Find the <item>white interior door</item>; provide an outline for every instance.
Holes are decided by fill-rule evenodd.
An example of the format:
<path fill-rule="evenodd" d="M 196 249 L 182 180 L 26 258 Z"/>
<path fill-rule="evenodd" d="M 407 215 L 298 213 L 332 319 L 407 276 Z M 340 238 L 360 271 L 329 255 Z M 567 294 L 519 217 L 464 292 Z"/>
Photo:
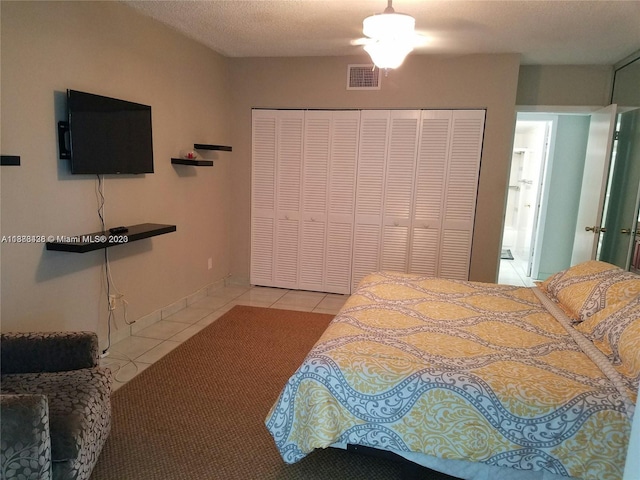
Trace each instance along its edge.
<path fill-rule="evenodd" d="M 438 276 L 449 279 L 468 280 L 476 205 L 479 172 L 483 140 L 485 110 L 458 110 L 453 112 L 450 153 L 447 168 L 447 174 L 443 202 L 443 215 Z"/>
<path fill-rule="evenodd" d="M 361 112 L 357 172 L 357 177 L 352 272 L 352 292 L 356 287 L 362 278 L 367 275 L 380 269 L 381 231 L 385 181 L 385 167 L 387 154 L 390 120 L 390 110 L 369 110 Z"/>
<path fill-rule="evenodd" d="M 400 110 L 391 112 L 388 154 L 386 164 L 386 175 L 384 193 L 382 237 L 381 269 L 386 270 L 403 272 L 407 271 L 412 206 L 414 201 L 414 183 L 416 163 L 416 153 L 419 134 L 420 110 Z"/>
<path fill-rule="evenodd" d="M 302 211 L 300 239 L 300 258 L 303 260 L 298 262 L 299 272 L 299 289 L 314 290 L 322 291 L 324 284 L 324 266 L 326 262 L 326 248 L 325 239 L 327 227 L 327 200 L 328 176 L 331 142 L 332 111 L 309 111 L 305 113 L 303 146 L 304 150 L 303 159 Z"/>
<path fill-rule="evenodd" d="M 354 206 L 355 200 L 356 168 L 360 111 L 329 111 L 319 110 L 305 112 L 303 174 L 299 270 L 299 289 L 338 293 L 350 293 Z"/>
<path fill-rule="evenodd" d="M 275 193 L 277 146 L 277 120 L 275 112 L 263 110 L 253 110 L 252 115 L 252 158 L 251 251 L 250 282 L 257 285 L 273 286 L 275 221 Z"/>
<path fill-rule="evenodd" d="M 302 175 L 304 111 L 278 111 L 277 149 L 276 174 L 276 213 L 274 278 L 277 286 L 288 288 L 298 288 L 299 243 L 301 211 Z"/>
<path fill-rule="evenodd" d="M 528 259 L 526 273 L 527 277 L 532 277 L 532 273 L 535 260 L 534 256 L 536 251 L 535 244 L 542 202 L 543 184 L 544 174 L 549 156 L 550 139 L 552 126 L 552 122 L 548 121 L 544 121 L 540 126 L 538 132 L 539 145 L 540 149 L 538 153 L 535 157 L 534 167 L 531 172 L 532 173 L 533 185 L 535 185 L 535 192 L 532 196 L 535 200 L 533 204 L 533 209 L 531 222 L 527 231 L 527 255 Z"/>
<path fill-rule="evenodd" d="M 571 263 L 573 265 L 595 258 L 598 244 L 609 169 L 611 157 L 617 107 L 614 103 L 591 114 L 591 118 L 579 207 Z"/>
<path fill-rule="evenodd" d="M 437 111 L 381 110 L 351 111 L 255 110 L 253 114 L 251 280 L 252 284 L 343 293 L 349 293 L 366 274 L 382 269 L 416 272 L 466 280 L 468 274 L 479 166 L 483 135 L 484 111 Z"/>
<path fill-rule="evenodd" d="M 335 293 L 347 294 L 351 292 L 351 271 L 355 206 L 356 172 L 360 119 L 360 111 L 335 111 L 333 117 L 330 163 L 329 169 L 328 218 L 326 242 L 326 254 L 324 291 Z"/>
<path fill-rule="evenodd" d="M 443 202 L 450 142 L 450 134 L 453 112 L 449 110 L 426 110 L 422 112 L 420 130 L 420 137 L 417 158 L 413 227 L 411 246 L 409 272 L 425 275 L 437 276 L 438 268 L 443 210 Z"/>

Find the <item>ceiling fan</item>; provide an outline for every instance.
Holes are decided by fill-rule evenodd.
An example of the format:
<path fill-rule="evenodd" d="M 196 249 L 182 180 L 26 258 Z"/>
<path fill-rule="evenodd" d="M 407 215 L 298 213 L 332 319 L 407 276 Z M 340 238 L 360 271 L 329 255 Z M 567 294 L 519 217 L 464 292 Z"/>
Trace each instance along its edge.
<path fill-rule="evenodd" d="M 415 20 L 412 16 L 401 13 L 396 13 L 392 5 L 392 0 L 388 0 L 387 8 L 381 13 L 372 15 L 363 20 L 363 34 L 367 37 L 352 41 L 353 45 L 362 45 L 369 55 L 376 66 L 381 69 L 391 69 L 398 68 L 403 62 L 406 57 L 415 47 L 425 43 L 427 38 L 415 32 Z"/>

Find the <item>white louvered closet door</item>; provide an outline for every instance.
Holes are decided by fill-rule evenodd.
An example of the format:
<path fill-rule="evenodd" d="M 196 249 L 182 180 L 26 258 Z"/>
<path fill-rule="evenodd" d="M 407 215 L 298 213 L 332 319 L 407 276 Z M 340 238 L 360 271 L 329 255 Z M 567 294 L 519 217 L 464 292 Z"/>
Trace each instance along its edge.
<path fill-rule="evenodd" d="M 274 286 L 274 274 L 275 201 L 277 126 L 276 112 L 263 110 L 253 110 L 252 115 L 252 192 L 251 215 L 251 251 L 250 282 L 257 285 Z"/>
<path fill-rule="evenodd" d="M 327 212 L 328 174 L 331 145 L 332 111 L 309 111 L 305 112 L 302 198 L 302 211 L 300 241 L 299 288 L 309 290 L 323 290 L 326 255 Z"/>
<path fill-rule="evenodd" d="M 276 112 L 278 120 L 276 136 L 277 140 L 276 159 L 276 213 L 274 277 L 276 286 L 288 288 L 298 288 L 299 239 L 301 200 L 304 115 L 304 111 L 285 110 Z"/>
<path fill-rule="evenodd" d="M 357 169 L 356 205 L 355 212 L 353 253 L 352 270 L 352 292 L 365 275 L 380 269 L 381 232 L 383 200 L 385 180 L 385 166 L 387 153 L 390 118 L 390 110 L 370 110 L 361 112 Z"/>
<path fill-rule="evenodd" d="M 437 276 L 439 271 L 439 257 L 444 201 L 444 193 L 449 150 L 451 125 L 453 112 L 449 110 L 426 110 L 422 112 L 420 123 L 420 137 L 417 155 L 417 160 L 415 194 L 412 228 L 412 242 L 408 272 L 424 275 Z"/>
<path fill-rule="evenodd" d="M 335 293 L 347 294 L 351 292 L 351 272 L 354 224 L 356 185 L 356 167 L 358 156 L 358 144 L 360 120 L 360 111 L 335 111 L 333 115 L 329 172 L 328 197 L 328 221 L 327 225 L 325 274 L 324 291 Z"/>
<path fill-rule="evenodd" d="M 446 184 L 443 201 L 444 213 L 442 229 L 439 276 L 444 278 L 466 280 L 469 276 L 470 260 L 476 205 L 479 172 L 484 130 L 485 110 L 460 110 L 453 112 L 450 146 L 450 153 L 448 162 Z"/>
<path fill-rule="evenodd" d="M 251 284 L 346 293 L 353 291 L 364 276 L 380 269 L 402 271 L 455 279 L 468 279 L 485 114 L 483 110 L 400 111 L 378 110 L 354 111 L 303 111 L 253 110 L 252 154 Z"/>
<path fill-rule="evenodd" d="M 420 111 L 402 110 L 390 111 L 389 143 L 386 164 L 382 226 L 382 243 L 380 265 L 380 269 L 403 272 L 407 272 L 411 223 L 411 215 L 414 198 L 414 182 L 419 129 Z"/>

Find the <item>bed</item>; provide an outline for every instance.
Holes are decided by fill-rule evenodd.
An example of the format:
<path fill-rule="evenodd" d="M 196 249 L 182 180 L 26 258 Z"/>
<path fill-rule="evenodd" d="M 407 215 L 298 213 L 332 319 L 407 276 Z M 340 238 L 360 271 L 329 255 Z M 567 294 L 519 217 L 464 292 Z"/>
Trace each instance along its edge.
<path fill-rule="evenodd" d="M 532 288 L 451 280 L 381 271 L 365 277 L 283 389 L 265 422 L 285 463 L 298 462 L 315 449 L 359 445 L 392 452 L 437 471 L 465 479 L 555 479 L 578 478 L 598 480 L 622 478 L 640 376 L 640 277 L 603 262 L 590 261 L 567 269 Z"/>

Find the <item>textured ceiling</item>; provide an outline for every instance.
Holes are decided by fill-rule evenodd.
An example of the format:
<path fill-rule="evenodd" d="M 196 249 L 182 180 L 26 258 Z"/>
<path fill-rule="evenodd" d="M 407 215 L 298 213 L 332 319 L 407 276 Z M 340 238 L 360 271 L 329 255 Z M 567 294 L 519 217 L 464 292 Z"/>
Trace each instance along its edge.
<path fill-rule="evenodd" d="M 522 64 L 613 64 L 640 49 L 640 1 L 578 1 L 420 0 L 397 0 L 392 4 L 397 12 L 410 14 L 416 18 L 416 30 L 428 38 L 428 42 L 415 50 L 413 54 L 434 54 L 457 55 L 477 53 L 521 53 Z M 260 0 L 161 1 L 149 0 L 122 2 L 229 57 L 332 56 L 362 54 L 362 46 L 353 45 L 352 41 L 362 37 L 362 20 L 369 15 L 382 12 L 386 6 L 386 0 L 289 0 L 280 1 Z"/>

